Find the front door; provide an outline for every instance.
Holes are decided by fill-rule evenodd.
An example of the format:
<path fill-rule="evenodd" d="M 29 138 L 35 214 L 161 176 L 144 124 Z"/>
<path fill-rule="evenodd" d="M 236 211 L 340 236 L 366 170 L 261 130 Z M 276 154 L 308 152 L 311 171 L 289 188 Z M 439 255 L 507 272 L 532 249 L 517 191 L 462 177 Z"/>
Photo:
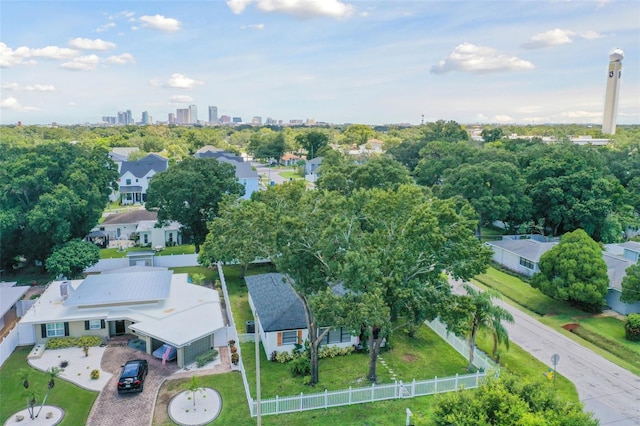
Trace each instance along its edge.
<path fill-rule="evenodd" d="M 125 321 L 123 320 L 118 320 L 120 321 L 115 321 L 115 335 L 120 335 L 125 334 L 126 330 L 125 325 Z"/>

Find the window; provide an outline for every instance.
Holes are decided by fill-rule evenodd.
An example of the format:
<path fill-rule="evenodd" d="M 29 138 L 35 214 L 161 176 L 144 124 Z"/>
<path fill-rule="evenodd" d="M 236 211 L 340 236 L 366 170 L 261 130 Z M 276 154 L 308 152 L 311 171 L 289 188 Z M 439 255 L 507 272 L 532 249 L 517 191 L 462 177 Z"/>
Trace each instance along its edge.
<path fill-rule="evenodd" d="M 46 337 L 61 337 L 65 336 L 65 332 L 64 323 L 48 323 L 50 324 L 46 324 Z"/>
<path fill-rule="evenodd" d="M 92 330 L 101 329 L 102 327 L 100 318 L 96 320 L 90 320 L 89 323 L 89 329 Z"/>
<path fill-rule="evenodd" d="M 282 345 L 291 344 L 296 344 L 298 339 L 297 336 L 297 330 L 293 330 L 295 331 L 283 331 L 282 334 Z"/>
<path fill-rule="evenodd" d="M 126 185 L 131 185 L 131 179 L 126 179 Z"/>
<path fill-rule="evenodd" d="M 169 240 L 168 240 L 171 244 L 173 241 L 173 233 L 170 232 L 169 235 Z"/>
<path fill-rule="evenodd" d="M 148 234 L 145 233 L 144 236 L 143 241 L 144 239 L 144 244 L 148 244 Z"/>
<path fill-rule="evenodd" d="M 527 259 L 520 257 L 520 259 L 519 263 L 526 268 L 531 269 L 529 270 L 534 270 L 534 263 L 531 261 Z"/>
<path fill-rule="evenodd" d="M 331 329 L 323 339 L 322 344 L 331 344 L 349 342 L 351 338 L 351 335 L 349 330 L 343 327 L 335 329 Z M 321 333 L 327 328 L 319 329 L 319 333 Z"/>

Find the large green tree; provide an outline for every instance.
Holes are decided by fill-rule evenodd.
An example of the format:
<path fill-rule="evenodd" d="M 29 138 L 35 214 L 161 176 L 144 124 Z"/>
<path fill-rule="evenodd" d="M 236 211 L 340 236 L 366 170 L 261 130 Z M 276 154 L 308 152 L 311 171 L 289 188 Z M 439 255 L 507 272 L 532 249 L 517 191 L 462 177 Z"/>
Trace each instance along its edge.
<path fill-rule="evenodd" d="M 47 258 L 45 264 L 47 271 L 56 276 L 62 275 L 70 279 L 76 279 L 81 277 L 84 270 L 89 267 L 95 265 L 100 259 L 100 250 L 95 244 L 78 239 L 74 239 L 53 249 L 53 253 Z"/>
<path fill-rule="evenodd" d="M 433 319 L 446 310 L 450 293 L 446 274 L 466 280 L 485 270 L 490 258 L 490 252 L 473 236 L 476 225 L 472 208 L 461 199 L 439 200 L 415 185 L 404 185 L 395 190 L 361 190 L 353 194 L 351 198 L 356 204 L 362 235 L 346 254 L 341 277 L 345 287 L 357 294 L 378 293 L 383 305 L 371 309 L 379 321 L 384 319 L 384 308 L 388 309 L 388 318 L 383 322 L 369 324 L 365 334 L 370 337 L 369 344 L 370 359 L 368 378 L 375 381 L 377 377 L 375 360 L 384 338 L 389 339 L 394 330 L 405 327 L 411 335 L 424 321 Z"/>
<path fill-rule="evenodd" d="M 84 238 L 97 223 L 113 189 L 118 176 L 117 168 L 109 158 L 104 148 L 83 143 L 45 142 L 37 145 L 20 144 L 3 146 L 0 152 L 0 238 L 2 267 L 9 269 L 17 256 L 22 256 L 30 262 L 36 260 L 44 262 L 56 246 L 76 238 Z"/>
<path fill-rule="evenodd" d="M 530 214 L 531 200 L 525 193 L 525 181 L 522 177 L 517 167 L 510 163 L 485 161 L 477 164 L 464 164 L 458 167 L 445 171 L 439 191 L 443 198 L 459 195 L 468 200 L 475 209 L 479 216 L 478 229 L 478 237 L 480 234 L 480 226 L 489 225 L 495 221 L 502 221 L 513 229 L 526 221 Z"/>
<path fill-rule="evenodd" d="M 242 265 L 240 277 L 243 278 L 250 263 L 260 259 L 267 259 L 272 255 L 273 241 L 275 237 L 275 216 L 273 210 L 263 203 L 251 200 L 238 199 L 230 197 L 221 202 L 219 216 L 209 223 L 209 232 L 200 252 L 198 262 L 204 265 L 209 266 L 219 261 L 224 262 L 238 262 Z"/>
<path fill-rule="evenodd" d="M 181 223 L 181 231 L 185 239 L 194 243 L 198 253 L 208 233 L 207 223 L 218 216 L 219 204 L 225 195 L 242 196 L 245 192 L 244 186 L 239 182 L 235 174 L 235 169 L 231 164 L 219 162 L 213 158 L 194 158 L 190 157 L 171 167 L 166 171 L 155 175 L 150 182 L 147 195 L 146 210 L 158 211 L 158 221 L 163 222 L 172 220 Z"/>
<path fill-rule="evenodd" d="M 545 294 L 555 299 L 568 301 L 587 310 L 596 312 L 600 311 L 605 302 L 604 298 L 607 292 L 609 282 L 606 263 L 603 259 L 601 246 L 587 235 L 585 231 L 578 229 L 562 236 L 560 243 L 541 256 L 539 263 L 540 272 L 535 273 L 530 284 L 539 289 Z"/>
<path fill-rule="evenodd" d="M 328 134 L 324 132 L 316 130 L 311 131 L 299 134 L 295 138 L 296 142 L 304 149 L 307 151 L 307 160 L 310 160 L 318 156 L 318 152 L 328 144 L 329 138 Z"/>

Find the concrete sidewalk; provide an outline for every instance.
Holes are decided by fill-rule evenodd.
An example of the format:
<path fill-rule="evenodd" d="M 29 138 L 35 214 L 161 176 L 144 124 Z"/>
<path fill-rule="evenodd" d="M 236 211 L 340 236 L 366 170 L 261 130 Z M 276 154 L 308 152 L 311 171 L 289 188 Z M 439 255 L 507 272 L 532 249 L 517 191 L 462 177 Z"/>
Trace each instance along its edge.
<path fill-rule="evenodd" d="M 560 356 L 557 368 L 557 372 L 573 382 L 586 411 L 591 411 L 600 422 L 600 425 L 623 426 L 640 425 L 640 377 L 620 367 L 526 314 L 503 301 L 495 302 L 510 312 L 515 318 L 515 324 L 505 324 L 510 340 L 521 347 L 542 362 L 551 367 L 551 358 L 555 353 Z M 465 293 L 461 283 L 451 280 L 454 292 L 460 294 Z"/>

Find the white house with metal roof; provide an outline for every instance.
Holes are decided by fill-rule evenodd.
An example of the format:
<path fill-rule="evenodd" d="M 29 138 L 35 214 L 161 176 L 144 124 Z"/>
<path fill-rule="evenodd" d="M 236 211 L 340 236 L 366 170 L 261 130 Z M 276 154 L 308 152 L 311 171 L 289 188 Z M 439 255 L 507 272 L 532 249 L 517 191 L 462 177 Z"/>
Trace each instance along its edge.
<path fill-rule="evenodd" d="M 295 348 L 295 344 L 301 344 L 308 339 L 307 323 L 303 304 L 283 274 L 277 273 L 269 273 L 244 277 L 249 293 L 249 304 L 253 313 L 258 313 L 258 330 L 267 358 L 270 359 L 273 353 L 289 352 Z M 343 327 L 331 328 L 325 339 L 324 344 L 341 347 L 356 346 L 359 342 L 359 336 L 352 335 L 351 331 Z"/>
<path fill-rule="evenodd" d="M 188 283 L 188 274 L 175 274 L 170 270 L 158 268 L 134 267 L 97 275 L 89 275 L 84 280 L 66 281 L 54 281 L 25 315 L 20 322 L 21 341 L 25 344 L 30 343 L 42 344 L 52 337 L 93 335 L 107 338 L 118 335 L 132 334 L 145 341 L 147 353 L 151 353 L 165 343 L 178 348 L 177 366 L 183 367 L 195 361 L 196 357 L 216 346 L 225 346 L 227 342 L 226 323 L 223 317 L 218 291 Z"/>
<path fill-rule="evenodd" d="M 168 170 L 168 159 L 156 154 L 148 154 L 147 156 L 135 161 L 123 161 L 120 166 L 120 177 L 118 181 L 119 189 L 118 194 L 112 195 L 112 201 L 119 198 L 122 204 L 143 204 L 146 200 L 146 195 L 150 181 L 155 174 Z"/>
<path fill-rule="evenodd" d="M 504 239 L 496 241 L 492 241 L 485 243 L 493 249 L 493 261 L 513 271 L 531 278 L 535 272 L 539 272 L 539 261 L 541 256 L 555 246 L 557 242 L 541 242 L 531 239 Z"/>
<path fill-rule="evenodd" d="M 231 164 L 235 169 L 235 175 L 238 180 L 245 188 L 245 193 L 242 198 L 249 199 L 252 193 L 259 190 L 259 175 L 249 162 L 245 162 L 244 158 L 210 145 L 207 145 L 196 152 L 194 156 L 197 158 L 214 158 L 220 162 Z"/>

